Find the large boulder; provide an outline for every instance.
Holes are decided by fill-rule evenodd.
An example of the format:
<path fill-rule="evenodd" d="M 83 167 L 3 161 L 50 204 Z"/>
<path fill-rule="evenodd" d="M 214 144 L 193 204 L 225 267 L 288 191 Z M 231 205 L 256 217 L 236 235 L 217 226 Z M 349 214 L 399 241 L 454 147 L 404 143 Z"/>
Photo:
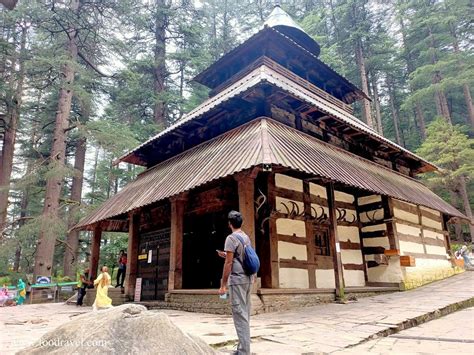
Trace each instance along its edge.
<path fill-rule="evenodd" d="M 126 304 L 117 307 L 84 314 L 79 316 L 44 335 L 41 339 L 30 347 L 21 351 L 22 354 L 92 354 L 96 353 L 107 354 L 215 354 L 215 351 L 200 339 L 187 334 L 183 332 L 171 322 L 166 314 L 146 310 L 144 306 L 132 304 Z"/>

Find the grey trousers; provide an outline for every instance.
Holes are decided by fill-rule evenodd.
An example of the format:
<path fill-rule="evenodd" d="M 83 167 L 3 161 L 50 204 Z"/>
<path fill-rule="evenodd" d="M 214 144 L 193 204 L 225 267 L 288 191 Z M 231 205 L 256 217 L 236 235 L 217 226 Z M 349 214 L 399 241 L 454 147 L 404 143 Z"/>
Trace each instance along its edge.
<path fill-rule="evenodd" d="M 232 314 L 235 328 L 238 336 L 239 342 L 237 349 L 238 354 L 250 354 L 250 329 L 251 291 L 252 283 L 247 284 L 231 285 L 229 287 L 229 293 L 232 310 Z"/>

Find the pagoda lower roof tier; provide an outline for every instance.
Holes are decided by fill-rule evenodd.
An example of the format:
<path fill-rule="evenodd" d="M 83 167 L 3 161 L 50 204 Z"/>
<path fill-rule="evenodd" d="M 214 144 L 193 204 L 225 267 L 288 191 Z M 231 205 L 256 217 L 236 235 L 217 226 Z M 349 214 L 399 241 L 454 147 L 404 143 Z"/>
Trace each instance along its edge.
<path fill-rule="evenodd" d="M 261 117 L 171 158 L 144 172 L 77 225 L 74 229 L 89 229 L 99 222 L 107 220 L 117 220 L 126 213 L 182 193 L 216 180 L 256 167 L 265 167 L 265 169 L 288 169 L 311 178 L 315 177 L 329 180 L 363 191 L 387 196 L 440 211 L 448 215 L 465 219 L 466 217 L 420 182 L 320 140 L 281 123 L 265 117 Z"/>
<path fill-rule="evenodd" d="M 241 78 L 212 97 L 204 102 L 177 122 L 123 156 L 118 159 L 119 162 L 125 162 L 150 167 L 180 152 L 171 152 L 160 157 L 160 146 L 168 143 L 173 135 L 184 136 L 190 142 L 189 136 L 200 127 L 211 129 L 212 124 L 206 122 L 214 115 L 216 111 L 223 108 L 228 102 L 248 96 L 251 91 L 263 85 L 269 85 L 311 108 L 307 111 L 318 111 L 335 120 L 342 127 L 352 131 L 351 136 L 357 136 L 358 140 L 368 145 L 379 146 L 391 151 L 393 155 L 405 157 L 418 165 L 414 173 L 419 173 L 437 170 L 437 167 L 422 158 L 382 136 L 350 113 L 347 105 L 316 88 L 308 82 L 292 73 L 273 61 L 266 58 L 252 70 L 243 74 Z M 250 116 L 240 115 L 236 121 L 226 124 L 231 129 L 252 119 L 257 116 Z M 241 106 L 250 105 L 250 103 L 241 100 Z M 224 132 L 217 131 L 217 135 Z M 268 101 L 267 97 L 261 99 Z M 207 139 L 202 139 L 198 144 Z"/>

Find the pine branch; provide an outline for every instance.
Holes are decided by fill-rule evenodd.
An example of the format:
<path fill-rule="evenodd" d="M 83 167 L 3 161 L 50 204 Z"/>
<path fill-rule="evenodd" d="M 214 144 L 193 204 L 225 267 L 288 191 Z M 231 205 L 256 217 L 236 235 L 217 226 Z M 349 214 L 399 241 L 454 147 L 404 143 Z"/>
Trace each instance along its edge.
<path fill-rule="evenodd" d="M 90 67 L 98 74 L 103 77 L 111 78 L 115 77 L 115 74 L 111 75 L 108 75 L 104 73 L 96 66 L 84 55 L 80 52 L 78 52 L 78 56 Z"/>

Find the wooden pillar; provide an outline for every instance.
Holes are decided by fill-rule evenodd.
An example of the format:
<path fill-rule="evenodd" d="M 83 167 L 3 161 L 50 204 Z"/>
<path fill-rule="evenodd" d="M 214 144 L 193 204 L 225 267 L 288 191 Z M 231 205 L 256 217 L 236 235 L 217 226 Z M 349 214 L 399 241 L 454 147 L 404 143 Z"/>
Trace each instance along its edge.
<path fill-rule="evenodd" d="M 135 287 L 137 275 L 138 263 L 139 232 L 140 215 L 139 212 L 134 211 L 129 213 L 129 232 L 127 254 L 127 264 L 125 286 L 125 293 L 129 298 L 133 299 L 135 291 Z"/>
<path fill-rule="evenodd" d="M 178 289 L 182 289 L 182 270 L 183 240 L 184 218 L 184 214 L 187 198 L 187 194 L 182 194 L 170 199 L 171 205 L 171 220 L 170 243 L 170 262 L 168 284 L 168 290 Z"/>
<path fill-rule="evenodd" d="M 311 218 L 310 218 L 312 214 L 311 205 L 310 184 L 308 180 L 303 180 L 303 197 L 305 217 L 305 223 L 306 245 L 307 250 L 308 272 L 309 288 L 316 289 L 316 271 L 315 258 L 314 237 L 313 222 Z"/>
<path fill-rule="evenodd" d="M 271 288 L 279 288 L 279 265 L 278 244 L 278 240 L 276 224 L 276 217 L 270 216 L 269 222 L 269 226 L 270 254 L 270 264 L 271 284 Z M 268 203 L 271 207 L 271 211 L 276 210 L 276 204 L 275 181 L 275 174 L 270 172 L 268 179 Z"/>
<path fill-rule="evenodd" d="M 358 203 L 359 195 L 357 194 L 354 195 L 355 199 L 354 202 L 356 213 L 356 215 L 358 226 L 359 231 L 360 249 L 362 256 L 363 263 L 364 267 L 364 275 L 365 283 L 367 286 L 368 280 L 368 266 L 365 253 L 364 252 L 364 239 L 362 236 L 362 231 L 363 225 L 360 219 L 359 206 L 359 201 Z"/>
<path fill-rule="evenodd" d="M 390 249 L 395 250 L 400 250 L 399 243 L 396 230 L 396 224 L 394 220 L 394 216 L 392 199 L 387 196 L 382 196 L 382 204 L 384 211 L 384 221 L 386 221 L 387 231 L 387 235 L 389 242 Z"/>
<path fill-rule="evenodd" d="M 337 222 L 335 200 L 334 190 L 334 186 L 333 182 L 329 182 L 326 188 L 327 192 L 327 197 L 329 213 L 330 227 L 329 231 L 330 235 L 330 242 L 331 254 L 333 257 L 334 268 L 335 278 L 336 294 L 336 298 L 341 300 L 345 299 L 344 288 L 343 267 L 341 257 L 340 247 L 338 235 L 337 230 Z"/>
<path fill-rule="evenodd" d="M 100 246 L 102 234 L 102 230 L 100 224 L 97 224 L 94 228 L 91 241 L 91 250 L 89 266 L 89 274 L 92 281 L 97 277 L 98 273 L 99 262 L 100 252 Z"/>
<path fill-rule="evenodd" d="M 425 254 L 427 254 L 427 250 L 426 243 L 424 235 L 424 230 L 423 225 L 422 214 L 421 209 L 419 205 L 416 206 L 417 210 L 418 218 L 418 222 L 420 226 L 420 236 L 424 251 Z"/>
<path fill-rule="evenodd" d="M 241 174 L 237 174 L 235 178 L 238 184 L 239 207 L 239 211 L 242 215 L 243 221 L 242 229 L 249 237 L 254 248 L 256 247 L 255 232 L 255 204 L 254 200 L 255 186 L 255 176 L 250 173 L 245 173 Z"/>
<path fill-rule="evenodd" d="M 452 256 L 451 247 L 450 234 L 449 236 L 448 223 L 449 217 L 446 215 L 442 213 L 441 215 L 442 219 L 442 222 L 443 232 L 445 232 L 444 236 L 445 242 L 446 252 L 451 256 Z"/>

